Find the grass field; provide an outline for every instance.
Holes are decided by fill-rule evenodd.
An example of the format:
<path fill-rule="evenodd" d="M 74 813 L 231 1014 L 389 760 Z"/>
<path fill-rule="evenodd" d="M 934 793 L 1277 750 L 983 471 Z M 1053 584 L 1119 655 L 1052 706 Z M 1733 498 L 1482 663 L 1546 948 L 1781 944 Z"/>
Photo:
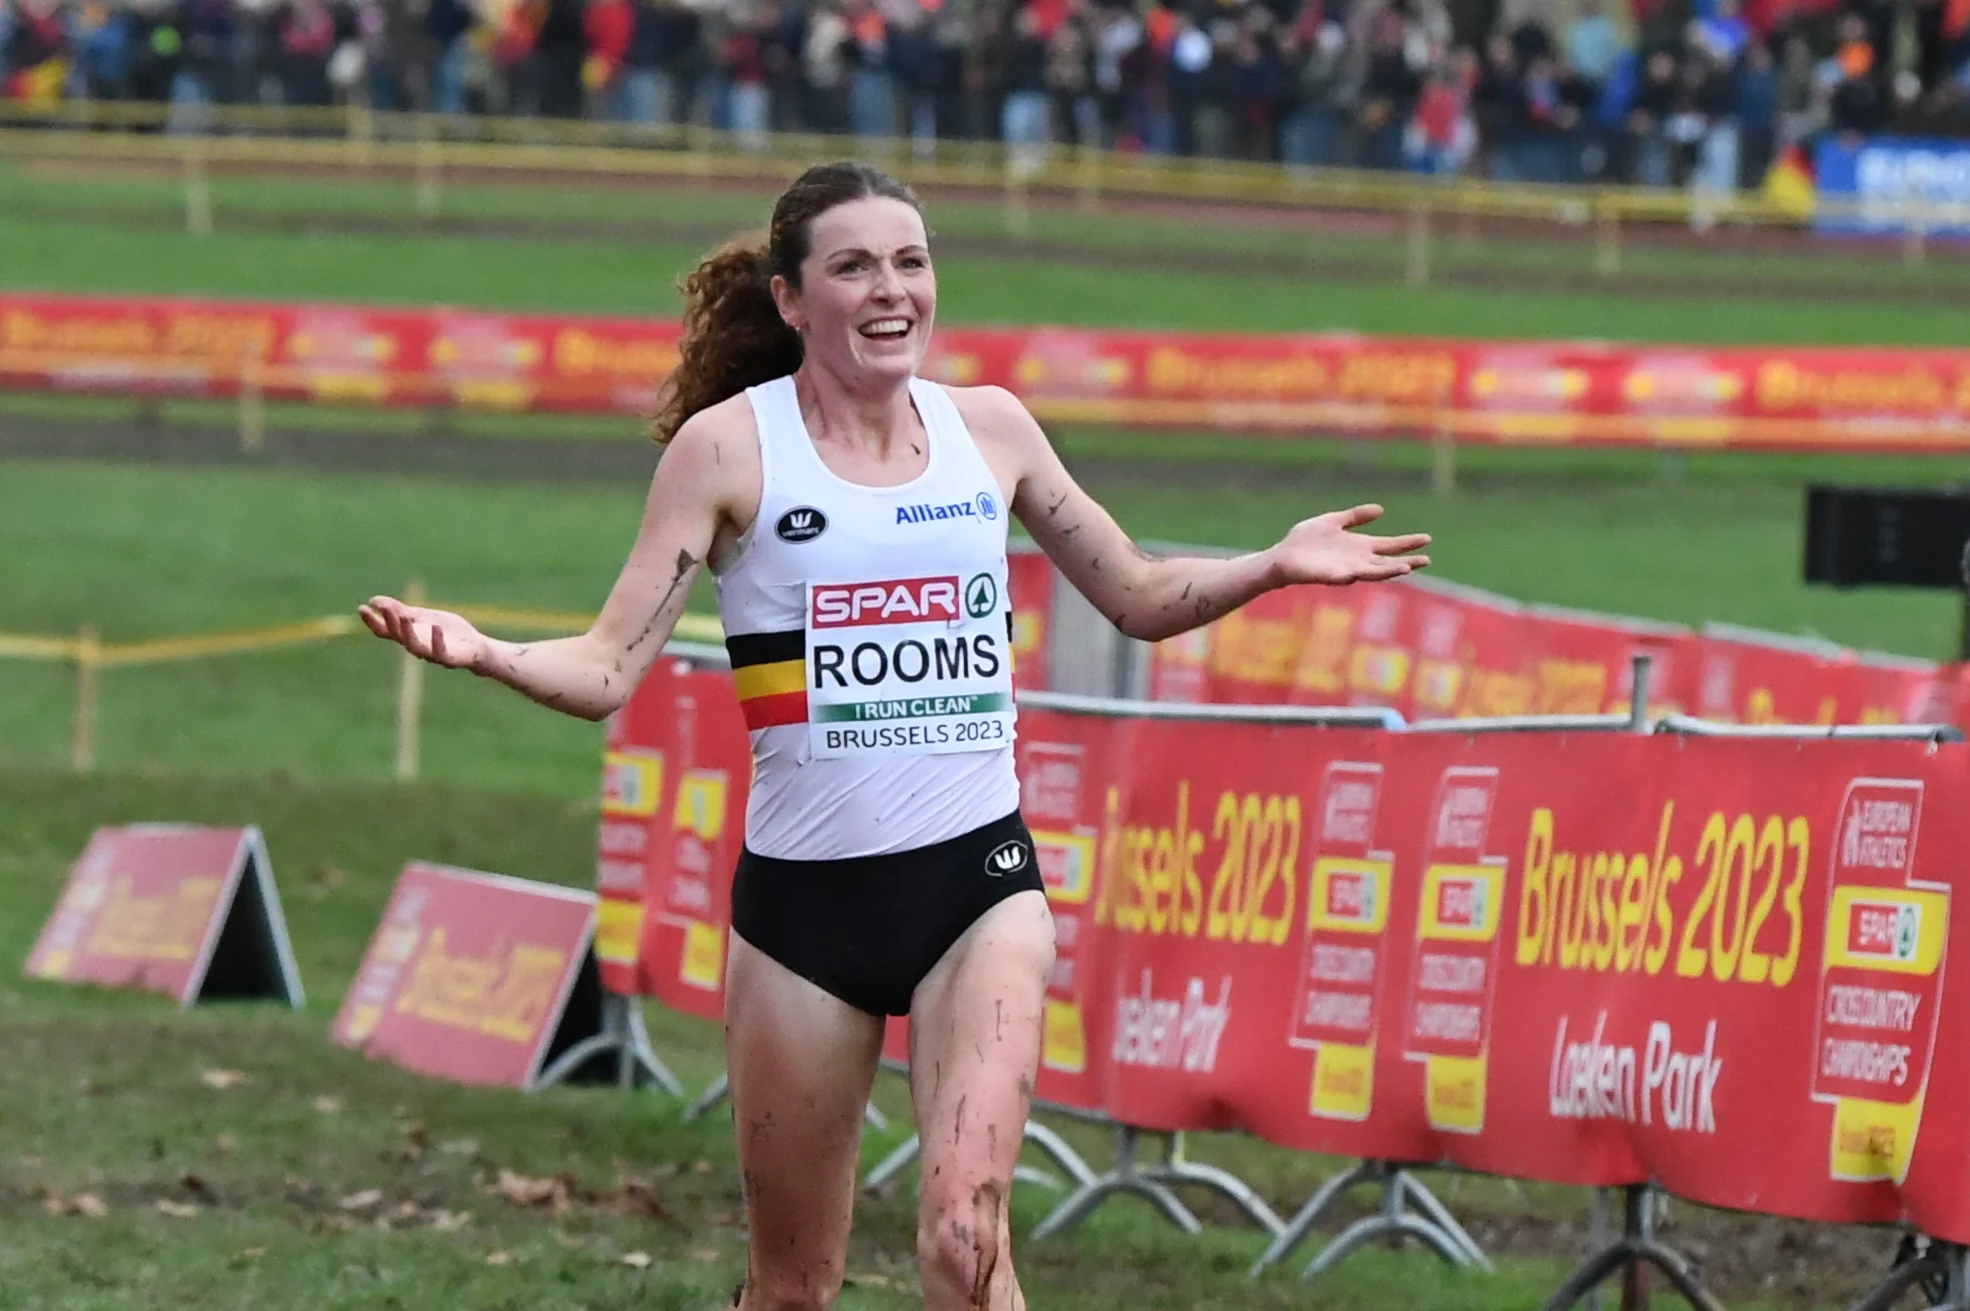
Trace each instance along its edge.
<path fill-rule="evenodd" d="M 1234 216 L 1156 217 L 1116 211 L 1035 213 L 1028 238 L 1007 242 L 1002 212 L 987 204 L 951 201 L 932 206 L 945 323 L 1055 323 L 1259 331 L 1338 330 L 1487 337 L 1548 336 L 1715 342 L 1954 344 L 1961 339 L 1960 309 L 1948 290 L 1970 287 L 1970 264 L 1953 260 L 1914 270 L 1830 242 L 1780 254 L 1721 241 L 1712 249 L 1638 247 L 1628 255 L 1629 285 L 1592 283 L 1592 242 L 1558 225 L 1547 235 L 1463 235 L 1451 219 L 1436 247 L 1443 285 L 1404 287 L 1404 237 L 1311 221 L 1240 224 Z M 0 247 L 10 251 L 9 284 L 20 288 L 115 293 L 193 293 L 641 313 L 673 313 L 675 278 L 723 234 L 765 223 L 767 197 L 723 194 L 677 183 L 646 188 L 475 185 L 450 192 L 437 222 L 416 219 L 410 186 L 353 176 L 332 181 L 226 177 L 213 184 L 217 237 L 187 235 L 177 179 L 61 173 L 0 160 Z"/>
<path fill-rule="evenodd" d="M 592 867 L 593 807 L 512 793 L 207 779 L 111 777 L 82 788 L 57 775 L 0 767 L 0 959 L 21 960 L 92 826 L 155 817 L 264 826 L 310 1002 L 302 1012 L 233 1003 L 181 1013 L 161 999 L 27 982 L 0 971 L 0 1305 L 43 1311 L 366 1311 L 460 1307 L 713 1311 L 743 1268 L 743 1235 L 728 1116 L 682 1124 L 676 1103 L 660 1095 L 559 1089 L 536 1095 L 460 1088 L 407 1075 L 331 1046 L 326 1031 L 402 862 L 415 856 L 581 885 Z M 1243 1272 L 1262 1247 L 1260 1233 L 1205 1196 L 1195 1199 L 1211 1225 L 1199 1239 L 1179 1239 L 1138 1202 L 1115 1202 L 1072 1236 L 1018 1248 L 1031 1305 L 1060 1310 L 1337 1307 L 1371 1311 L 1519 1311 L 1538 1304 L 1586 1245 L 1583 1192 L 1455 1177 L 1431 1181 L 1499 1261 L 1497 1276 L 1454 1275 L 1420 1252 L 1365 1251 L 1312 1288 L 1293 1281 L 1299 1262 L 1250 1284 Z M 1663 1235 L 1696 1248 L 1737 1309 L 1833 1306 L 1887 1261 L 1891 1237 L 1725 1217 L 1678 1206 Z M 906 1184 L 860 1198 L 844 1311 L 899 1311 L 913 1304 L 913 1193 Z M 1338 1162 L 1276 1151 L 1233 1135 L 1199 1135 L 1190 1154 L 1237 1171 L 1280 1211 L 1292 1211 Z M 719 1068 L 716 1026 L 645 1008 L 659 1052 L 693 1089 Z M 876 1096 L 896 1127 L 864 1140 L 869 1165 L 908 1131 L 902 1083 L 885 1077 Z M 566 1204 L 522 1205 L 499 1192 L 502 1170 L 536 1181 L 565 1175 Z M 1013 1202 L 1019 1231 L 1043 1213 L 1051 1195 L 1022 1185 Z M 1056 1125 L 1100 1166 L 1104 1139 L 1089 1126 Z"/>
<path fill-rule="evenodd" d="M 455 484 L 405 478 L 19 461 L 0 465 L 0 630 L 69 635 L 87 623 L 112 642 L 261 626 L 337 612 L 416 577 L 435 600 L 591 613 L 602 602 L 637 528 L 643 488 Z M 1372 497 L 1388 505 L 1391 523 L 1437 534 L 1434 569 L 1443 576 L 1521 598 L 1692 623 L 1715 618 L 1932 658 L 1951 654 L 1957 613 L 1946 595 L 1810 590 L 1799 581 L 1800 475 L 1939 478 L 1941 465 L 1769 464 L 1716 456 L 1668 482 L 1645 461 L 1478 457 L 1466 471 L 1466 491 L 1436 498 L 1400 460 L 1362 470 L 1337 449 L 1241 471 L 1193 463 L 1084 461 L 1086 482 L 1138 537 L 1259 547 L 1310 511 Z M 327 646 L 106 672 L 97 753 L 106 768 L 274 770 L 305 778 L 383 779 L 391 765 L 397 664 L 386 645 L 360 635 Z M 601 729 L 539 710 L 502 687 L 454 674 L 428 680 L 423 770 L 433 780 L 585 798 L 596 788 Z M 73 704 L 72 673 L 60 665 L 11 663 L 0 696 L 0 760 L 49 763 L 65 759 Z"/>

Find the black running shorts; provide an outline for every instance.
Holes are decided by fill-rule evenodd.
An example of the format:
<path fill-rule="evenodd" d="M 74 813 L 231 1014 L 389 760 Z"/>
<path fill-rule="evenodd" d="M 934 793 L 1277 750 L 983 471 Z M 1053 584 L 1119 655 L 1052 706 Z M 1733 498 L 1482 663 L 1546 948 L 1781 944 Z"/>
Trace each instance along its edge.
<path fill-rule="evenodd" d="M 732 929 L 762 953 L 853 1007 L 875 1015 L 907 1015 L 917 986 L 957 940 L 995 904 L 1021 891 L 1043 891 L 1032 838 L 1019 812 L 943 842 L 909 851 L 849 859 L 809 861 L 770 858 L 742 849 L 732 888 Z"/>

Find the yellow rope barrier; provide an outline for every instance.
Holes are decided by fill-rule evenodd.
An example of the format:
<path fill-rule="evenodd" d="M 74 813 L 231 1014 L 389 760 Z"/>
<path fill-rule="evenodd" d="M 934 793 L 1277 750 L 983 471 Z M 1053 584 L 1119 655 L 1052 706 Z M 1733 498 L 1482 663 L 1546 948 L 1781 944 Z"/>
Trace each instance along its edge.
<path fill-rule="evenodd" d="M 74 639 L 24 635 L 0 634 L 0 658 L 36 660 L 73 661 L 79 655 L 80 643 Z"/>
<path fill-rule="evenodd" d="M 319 619 L 261 629 L 180 637 L 121 644 L 104 644 L 98 662 L 105 667 L 144 665 L 299 646 L 330 640 L 352 633 L 361 625 L 353 616 L 330 616 Z"/>
<path fill-rule="evenodd" d="M 104 643 L 94 647 L 93 662 L 100 667 L 126 667 L 274 650 L 315 644 L 366 631 L 354 615 L 333 615 L 283 625 L 119 643 Z M 495 606 L 441 606 L 477 625 L 574 632 L 585 631 L 594 619 L 592 615 Z M 74 662 L 82 655 L 83 643 L 75 638 L 0 633 L 0 659 Z M 674 636 L 681 640 L 717 643 L 723 640 L 722 628 L 714 616 L 687 613 L 679 619 Z"/>
<path fill-rule="evenodd" d="M 1057 146 L 1036 169 L 1022 170 L 1000 144 L 940 141 L 930 158 L 913 157 L 908 142 L 872 142 L 807 134 L 775 134 L 763 143 L 701 128 L 652 131 L 632 125 L 535 120 L 457 119 L 409 114 L 212 106 L 216 135 L 191 138 L 128 130 L 162 123 L 164 106 L 66 106 L 53 113 L 25 115 L 0 102 L 0 157 L 183 170 L 203 183 L 214 168 L 333 172 L 377 168 L 408 170 L 429 182 L 444 171 L 567 180 L 598 176 L 660 184 L 700 184 L 708 179 L 782 183 L 811 161 L 849 153 L 863 153 L 926 186 L 1005 194 L 1009 202 L 1030 192 L 1336 208 L 1394 213 L 1429 212 L 1543 220 L 1579 227 L 1599 222 L 1688 222 L 1694 202 L 1687 190 L 1497 182 L 1367 170 L 1291 169 L 1275 163 L 1131 156 L 1088 148 Z M 1797 228 L 1808 217 L 1753 191 L 1705 202 L 1716 220 Z M 1820 210 L 1859 208 L 1858 201 L 1820 197 Z M 1920 202 L 1907 207 L 1912 220 L 1935 221 Z M 35 130 L 9 130 L 31 121 Z"/>

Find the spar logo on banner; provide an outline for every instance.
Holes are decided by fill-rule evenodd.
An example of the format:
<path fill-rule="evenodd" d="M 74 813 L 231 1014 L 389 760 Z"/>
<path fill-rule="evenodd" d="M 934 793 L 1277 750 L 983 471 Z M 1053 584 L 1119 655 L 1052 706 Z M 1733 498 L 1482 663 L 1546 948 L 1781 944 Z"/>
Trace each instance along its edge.
<path fill-rule="evenodd" d="M 1451 767 L 1444 774 L 1429 816 L 1428 863 L 1424 872 L 1404 1029 L 1406 1058 L 1425 1065 L 1427 1118 L 1434 1129 L 1476 1134 L 1484 1127 L 1488 1053 L 1506 858 L 1484 852 L 1500 779 L 1494 767 Z"/>
<path fill-rule="evenodd" d="M 1043 883 L 1053 916 L 1056 938 L 1055 962 L 1044 1000 L 1043 1068 L 1067 1074 L 1083 1074 L 1087 1067 L 1087 1042 L 1079 976 L 1080 944 L 1092 929 L 1085 910 L 1092 890 L 1097 854 L 1097 831 L 1080 821 L 1085 770 L 1085 749 L 1079 744 L 1022 740 L 1020 748 L 1021 809 L 1029 823 Z"/>
<path fill-rule="evenodd" d="M 1288 1041 L 1291 1046 L 1316 1051 L 1308 1107 L 1313 1116 L 1354 1121 L 1366 1120 L 1372 1109 L 1375 1041 L 1393 883 L 1393 854 L 1375 847 L 1375 828 L 1384 778 L 1381 764 L 1337 761 L 1328 766 L 1323 783 L 1297 995 Z"/>
<path fill-rule="evenodd" d="M 1834 1107 L 1829 1166 L 1831 1178 L 1844 1181 L 1905 1180 L 1924 1101 L 1942 996 L 1950 899 L 1948 885 L 1913 879 L 1924 788 L 1918 780 L 1856 779 L 1845 793 L 1832 852 L 1824 956 L 1813 1053 L 1812 1097 Z"/>

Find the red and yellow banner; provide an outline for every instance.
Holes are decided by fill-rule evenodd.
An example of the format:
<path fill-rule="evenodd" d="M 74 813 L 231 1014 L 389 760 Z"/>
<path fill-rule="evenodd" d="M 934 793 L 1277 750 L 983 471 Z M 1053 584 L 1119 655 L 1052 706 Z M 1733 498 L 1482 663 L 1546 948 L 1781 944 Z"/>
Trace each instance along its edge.
<path fill-rule="evenodd" d="M 1970 356 L 1942 349 L 1655 346 L 1323 335 L 1275 336 L 1033 328 L 940 328 L 924 373 L 943 382 L 1008 386 L 1049 421 L 1400 437 L 1436 435 L 1485 443 L 1734 446 L 1840 450 L 1970 450 Z M 251 385 L 275 397 L 427 407 L 646 414 L 677 359 L 676 320 L 302 303 L 0 294 L 0 385 L 230 396 Z"/>
<path fill-rule="evenodd" d="M 744 839 L 745 805 L 751 779 L 750 743 L 728 672 L 665 656 L 657 661 L 633 701 L 609 721 L 600 831 L 598 956 L 604 984 L 615 992 L 652 994 L 674 1009 L 714 1019 L 721 1015 L 730 909 L 730 879 Z"/>
<path fill-rule="evenodd" d="M 534 1088 L 590 950 L 594 932 L 596 897 L 590 893 L 498 875 L 414 862 L 404 868 L 330 1031 L 333 1041 L 414 1071 L 471 1084 Z"/>
<path fill-rule="evenodd" d="M 1957 670 L 1924 661 L 1868 654 L 1741 629 L 1688 630 L 1672 625 L 1531 606 L 1466 588 L 1420 580 L 1370 589 L 1293 588 L 1267 594 L 1213 624 L 1155 645 L 1149 653 L 1148 694 L 1151 700 L 1256 704 L 1371 705 L 1394 709 L 1410 720 L 1548 714 L 1626 714 L 1636 654 L 1652 658 L 1647 705 L 1652 715 L 1686 713 L 1724 724 L 1869 724 L 1960 722 L 1953 688 Z"/>
<path fill-rule="evenodd" d="M 225 927 L 243 891 L 260 923 L 243 930 L 238 956 L 221 963 L 232 991 L 285 997 L 293 1006 L 301 1004 L 300 985 L 259 830 L 158 823 L 98 828 L 72 868 L 64 892 L 30 952 L 24 971 L 31 978 L 160 992 L 188 1006 L 199 998 Z M 249 990 L 240 979 L 257 980 Z"/>
<path fill-rule="evenodd" d="M 1966 953 L 1953 952 L 1956 871 L 1970 845 L 1970 747 L 1854 740 L 1791 742 L 1605 734 L 1455 734 L 1110 718 L 1027 709 L 1017 750 L 1024 812 L 1036 838 L 1061 944 L 1047 999 L 1038 1096 L 1150 1129 L 1242 1128 L 1285 1147 L 1375 1159 L 1449 1162 L 1482 1172 L 1568 1184 L 1615 1185 L 1650 1180 L 1701 1204 L 1830 1221 L 1908 1221 L 1941 1238 L 1970 1238 L 1970 1190 L 1960 1098 L 1970 1054 L 1938 1037 L 1964 1023 Z M 645 938 L 657 955 L 638 962 L 641 991 L 663 994 L 689 946 Z M 666 677 L 638 693 L 639 722 L 656 723 L 684 683 Z M 646 905 L 668 898 L 661 876 L 645 883 Z"/>

